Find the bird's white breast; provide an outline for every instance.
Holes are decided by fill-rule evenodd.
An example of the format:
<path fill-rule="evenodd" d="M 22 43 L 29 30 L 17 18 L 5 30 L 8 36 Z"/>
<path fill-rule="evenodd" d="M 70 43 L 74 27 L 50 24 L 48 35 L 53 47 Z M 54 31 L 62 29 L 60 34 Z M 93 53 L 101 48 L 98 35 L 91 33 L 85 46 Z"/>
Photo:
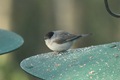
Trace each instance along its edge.
<path fill-rule="evenodd" d="M 71 46 L 73 42 L 67 42 L 62 44 L 58 44 L 48 39 L 46 40 L 45 41 L 45 42 L 48 47 L 49 48 L 54 51 L 59 51 L 57 52 L 62 51 L 68 50 Z"/>

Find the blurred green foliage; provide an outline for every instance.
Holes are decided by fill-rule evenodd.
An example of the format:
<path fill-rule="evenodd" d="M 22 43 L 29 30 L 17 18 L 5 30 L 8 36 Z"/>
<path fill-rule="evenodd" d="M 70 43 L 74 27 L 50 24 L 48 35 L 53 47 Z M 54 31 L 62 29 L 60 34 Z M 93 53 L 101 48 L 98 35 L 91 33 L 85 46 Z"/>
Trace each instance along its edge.
<path fill-rule="evenodd" d="M 104 1 L 102 0 L 72 0 L 22 0 L 9 0 L 11 1 L 4 0 L 0 0 L 0 7 L 3 7 L 1 8 L 0 9 L 1 13 L 0 14 L 0 21 L 2 21 L 0 24 L 0 28 L 4 28 L 5 25 L 8 24 L 8 28 L 13 31 L 19 34 L 24 38 L 25 42 L 23 46 L 12 54 L 8 54 L 0 56 L 0 80 L 38 80 L 29 75 L 29 76 L 24 72 L 20 69 L 19 64 L 24 58 L 37 54 L 44 52 L 50 51 L 45 45 L 44 43 L 43 36 L 46 32 L 53 30 L 59 29 L 63 29 L 74 33 L 93 33 L 93 35 L 91 38 L 83 39 L 77 42 L 78 43 L 74 46 L 77 47 L 81 47 L 106 43 L 112 42 L 120 40 L 119 33 L 120 35 L 120 20 L 109 15 L 107 11 L 105 10 Z M 120 9 L 119 6 L 120 0 L 117 0 L 113 1 L 109 1 L 110 6 L 112 10 L 119 13 Z M 5 8 L 8 4 L 12 4 L 9 7 Z M 9 18 L 7 20 L 6 16 L 7 17 Z M 10 13 L 7 12 L 10 11 Z M 9 23 L 6 22 L 9 21 Z"/>

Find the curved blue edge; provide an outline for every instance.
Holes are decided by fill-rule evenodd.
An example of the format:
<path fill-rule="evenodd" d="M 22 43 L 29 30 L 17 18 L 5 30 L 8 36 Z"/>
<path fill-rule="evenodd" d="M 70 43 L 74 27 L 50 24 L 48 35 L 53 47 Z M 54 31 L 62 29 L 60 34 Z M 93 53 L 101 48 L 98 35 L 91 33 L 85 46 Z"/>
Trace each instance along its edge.
<path fill-rule="evenodd" d="M 21 46 L 23 45 L 24 41 L 22 37 L 14 32 L 6 30 L 0 29 L 0 55 L 10 52 L 17 49 Z"/>
<path fill-rule="evenodd" d="M 82 48 L 67 50 L 69 51 L 56 55 L 58 54 L 54 54 L 54 52 L 43 53 L 41 54 L 35 55 L 27 58 L 21 61 L 20 66 L 24 71 L 40 79 L 47 80 L 118 80 L 120 77 L 119 78 L 120 68 L 120 42 L 115 42 L 111 43 L 102 45 L 93 46 Z"/>

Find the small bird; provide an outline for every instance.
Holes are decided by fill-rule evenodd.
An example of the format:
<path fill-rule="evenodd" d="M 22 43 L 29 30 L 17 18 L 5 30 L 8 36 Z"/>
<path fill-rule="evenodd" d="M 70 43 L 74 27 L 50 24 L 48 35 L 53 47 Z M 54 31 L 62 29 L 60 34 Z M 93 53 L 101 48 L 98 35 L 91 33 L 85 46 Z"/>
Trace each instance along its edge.
<path fill-rule="evenodd" d="M 74 41 L 82 37 L 85 37 L 91 35 L 89 34 L 84 34 L 78 35 L 72 34 L 68 32 L 66 32 L 62 30 L 56 30 L 58 31 L 53 31 L 49 32 L 44 36 L 45 42 L 48 48 L 54 51 L 55 52 L 59 52 L 57 53 L 68 50 L 72 45 Z"/>

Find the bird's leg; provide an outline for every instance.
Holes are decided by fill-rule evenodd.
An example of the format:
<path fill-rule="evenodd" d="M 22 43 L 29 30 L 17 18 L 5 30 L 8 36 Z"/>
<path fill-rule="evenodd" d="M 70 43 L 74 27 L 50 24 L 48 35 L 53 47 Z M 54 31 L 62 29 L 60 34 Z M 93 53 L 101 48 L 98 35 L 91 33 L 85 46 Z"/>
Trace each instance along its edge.
<path fill-rule="evenodd" d="M 54 50 L 54 54 L 57 55 L 61 52 L 55 51 Z"/>
<path fill-rule="evenodd" d="M 57 55 L 61 54 L 67 51 L 54 51 L 54 54 Z"/>

